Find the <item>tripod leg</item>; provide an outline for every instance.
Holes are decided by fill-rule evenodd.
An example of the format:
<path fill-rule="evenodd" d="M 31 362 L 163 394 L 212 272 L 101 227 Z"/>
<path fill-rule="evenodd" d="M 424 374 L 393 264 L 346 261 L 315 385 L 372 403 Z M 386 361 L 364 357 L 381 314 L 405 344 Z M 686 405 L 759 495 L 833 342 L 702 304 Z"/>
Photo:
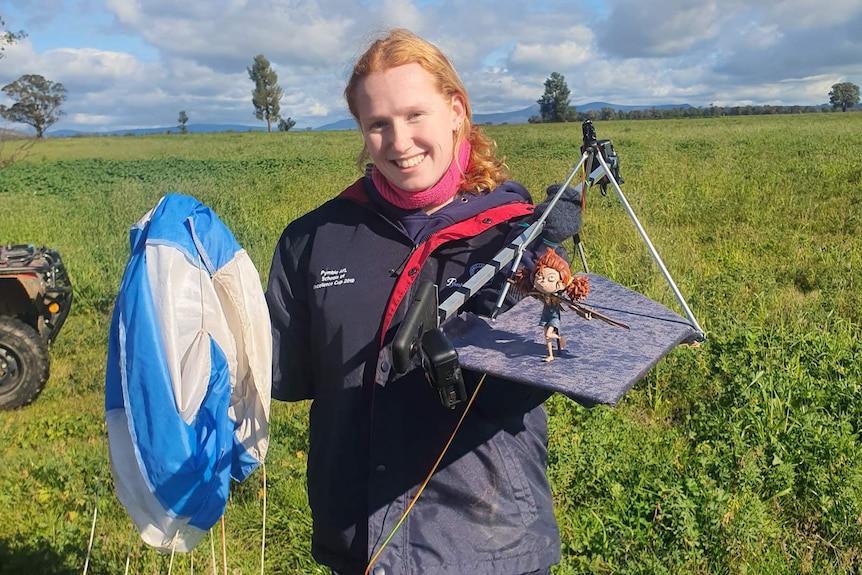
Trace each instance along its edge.
<path fill-rule="evenodd" d="M 589 273 L 589 269 L 587 264 L 583 247 L 578 233 L 573 238 L 574 244 L 577 250 L 585 273 Z"/>
<path fill-rule="evenodd" d="M 690 309 L 685 299 L 679 290 L 657 251 L 650 240 L 622 191 L 619 185 L 601 154 L 596 154 L 596 156 L 614 188 L 623 206 L 627 212 L 649 251 L 679 302 L 694 329 L 698 332 L 700 341 L 705 341 L 705 333 L 698 323 Z"/>

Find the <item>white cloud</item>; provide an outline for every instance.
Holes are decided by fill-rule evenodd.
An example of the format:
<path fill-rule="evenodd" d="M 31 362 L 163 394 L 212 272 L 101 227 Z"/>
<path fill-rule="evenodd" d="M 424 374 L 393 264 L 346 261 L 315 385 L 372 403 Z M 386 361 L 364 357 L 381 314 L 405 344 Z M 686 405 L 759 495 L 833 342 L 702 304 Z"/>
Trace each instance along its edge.
<path fill-rule="evenodd" d="M 326 116 L 330 111 L 328 107 L 322 104 L 318 103 L 314 103 L 310 108 L 309 115 L 314 116 Z"/>
<path fill-rule="evenodd" d="M 857 0 L 832 0 L 827 4 L 814 0 L 774 0 L 768 3 L 768 18 L 774 21 L 777 25 L 788 28 L 821 28 L 839 25 L 862 13 L 862 4 Z"/>
<path fill-rule="evenodd" d="M 552 71 L 562 68 L 570 68 L 577 67 L 589 61 L 594 55 L 591 50 L 590 46 L 573 41 L 565 41 L 557 44 L 544 44 L 536 43 L 524 44 L 520 43 L 516 45 L 509 59 L 510 66 L 517 69 L 535 69 Z"/>
<path fill-rule="evenodd" d="M 0 68 L 0 86 L 26 73 L 37 73 L 67 86 L 66 115 L 56 128 L 174 126 L 178 111 L 185 108 L 192 123 L 216 122 L 255 125 L 250 102 L 251 86 L 246 70 L 255 55 L 263 52 L 273 65 L 285 94 L 281 110 L 302 128 L 349 117 L 341 94 L 352 63 L 378 31 L 387 26 L 409 27 L 438 45 L 455 63 L 471 97 L 474 114 L 510 111 L 532 105 L 542 94 L 544 81 L 554 71 L 565 75 L 575 105 L 597 100 L 623 105 L 686 103 L 694 105 L 775 104 L 818 104 L 826 101 L 830 86 L 837 81 L 862 82 L 862 1 L 835 0 L 826 7 L 816 0 L 603 0 L 600 5 L 591 0 L 500 0 L 492 4 L 444 0 L 204 0 L 9 0 L 2 13 L 9 29 L 25 29 L 31 36 L 6 50 Z"/>
<path fill-rule="evenodd" d="M 76 113 L 69 118 L 73 123 L 85 126 L 93 126 L 100 127 L 109 125 L 115 118 L 108 115 L 98 115 L 92 114 Z"/>
<path fill-rule="evenodd" d="M 141 2 L 138 0 L 105 0 L 106 7 L 114 13 L 120 23 L 134 28 L 139 25 L 141 18 Z"/>

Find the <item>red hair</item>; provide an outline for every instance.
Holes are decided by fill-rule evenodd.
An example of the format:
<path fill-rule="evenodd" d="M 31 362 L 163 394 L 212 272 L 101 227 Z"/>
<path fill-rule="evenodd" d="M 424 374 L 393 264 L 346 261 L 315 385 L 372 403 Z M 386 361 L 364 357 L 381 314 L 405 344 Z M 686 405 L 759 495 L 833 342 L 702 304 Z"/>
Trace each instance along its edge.
<path fill-rule="evenodd" d="M 537 259 L 532 272 L 528 273 L 523 268 L 517 271 L 514 277 L 513 286 L 518 292 L 524 295 L 528 294 L 532 291 L 535 275 L 544 269 L 552 269 L 560 273 L 560 280 L 565 286 L 563 290 L 568 298 L 574 301 L 583 301 L 589 293 L 589 282 L 587 276 L 576 276 L 571 273 L 570 263 L 548 246 L 546 252 Z"/>
<path fill-rule="evenodd" d="M 354 65 L 352 73 L 344 92 L 349 110 L 359 124 L 359 117 L 355 95 L 359 83 L 371 74 L 404 65 L 416 63 L 433 77 L 440 94 L 450 103 L 457 97 L 462 100 L 465 108 L 465 120 L 455 135 L 455 150 L 459 149 L 460 142 L 466 138 L 471 144 L 471 152 L 460 188 L 465 191 L 478 193 L 492 190 L 508 179 L 508 170 L 504 162 L 496 157 L 496 144 L 482 132 L 480 128 L 472 124 L 472 111 L 465 87 L 451 62 L 439 48 L 405 29 L 391 29 L 384 36 L 374 41 Z M 367 149 L 363 148 L 359 158 L 359 168 L 364 170 L 364 164 L 368 157 Z"/>

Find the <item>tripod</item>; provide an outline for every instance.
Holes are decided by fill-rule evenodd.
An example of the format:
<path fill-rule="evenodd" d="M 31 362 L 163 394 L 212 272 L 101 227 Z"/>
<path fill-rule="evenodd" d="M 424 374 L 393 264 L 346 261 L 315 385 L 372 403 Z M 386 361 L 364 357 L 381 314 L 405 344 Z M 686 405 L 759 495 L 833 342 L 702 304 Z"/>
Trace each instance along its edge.
<path fill-rule="evenodd" d="M 601 184 L 604 193 L 608 182 L 611 184 L 656 264 L 662 273 L 693 327 L 699 335 L 699 341 L 705 341 L 705 333 L 698 323 L 695 317 L 662 260 L 621 189 L 619 183 L 623 179 L 619 178 L 618 165 L 609 166 L 603 150 L 609 146 L 609 140 L 603 141 L 597 141 L 595 131 L 591 121 L 587 119 L 582 126 L 584 138 L 583 150 L 585 155 L 589 154 L 598 161 L 599 165 L 587 178 L 587 187 L 600 180 L 605 175 L 608 181 Z M 585 272 L 589 272 L 580 239 L 577 234 L 574 239 Z M 583 186 L 579 184 L 576 188 L 583 194 L 585 190 L 579 189 Z M 615 153 L 613 159 L 616 164 Z M 603 142 L 608 142 L 603 147 Z"/>
<path fill-rule="evenodd" d="M 621 189 L 617 159 L 609 140 L 597 141 L 594 125 L 589 119 L 582 124 L 583 138 L 582 154 L 579 161 L 559 188 L 540 217 L 465 283 L 460 290 L 450 296 L 438 306 L 439 326 L 470 297 L 490 281 L 497 272 L 512 261 L 510 275 L 516 271 L 527 246 L 540 235 L 548 215 L 588 160 L 591 168 L 598 163 L 583 183 L 579 183 L 573 188 L 583 195 L 587 188 L 597 183 L 605 190 L 607 183 L 611 184 L 656 263 L 664 276 L 692 326 L 699 335 L 699 341 L 705 341 L 705 334 L 630 205 Z M 494 319 L 500 310 L 509 288 L 508 281 L 503 287 L 490 318 Z M 585 271 L 589 271 L 580 237 L 576 233 L 574 242 Z M 614 166 L 609 165 L 606 156 L 610 157 Z"/>

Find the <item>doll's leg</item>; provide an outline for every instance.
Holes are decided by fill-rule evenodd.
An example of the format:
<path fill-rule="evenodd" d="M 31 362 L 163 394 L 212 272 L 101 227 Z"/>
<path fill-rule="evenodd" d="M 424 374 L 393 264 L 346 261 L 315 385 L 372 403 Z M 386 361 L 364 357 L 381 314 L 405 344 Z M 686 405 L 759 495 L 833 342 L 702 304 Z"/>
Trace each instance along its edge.
<path fill-rule="evenodd" d="M 558 338 L 553 327 L 549 326 L 545 330 L 545 339 L 548 351 L 548 356 L 542 361 L 549 362 L 554 360 L 553 351 L 553 340 Z"/>

